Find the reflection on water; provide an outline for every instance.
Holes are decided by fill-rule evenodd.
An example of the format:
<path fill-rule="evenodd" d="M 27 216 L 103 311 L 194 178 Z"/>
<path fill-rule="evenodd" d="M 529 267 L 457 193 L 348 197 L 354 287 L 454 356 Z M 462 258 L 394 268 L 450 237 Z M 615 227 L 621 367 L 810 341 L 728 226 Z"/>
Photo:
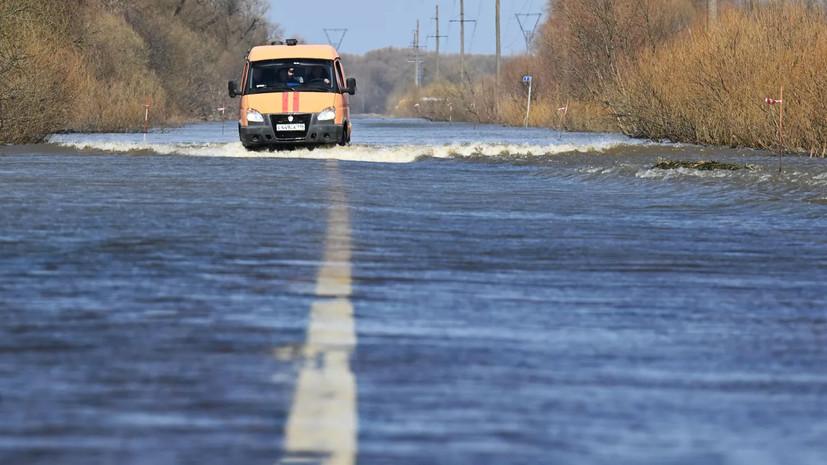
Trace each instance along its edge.
<path fill-rule="evenodd" d="M 326 172 L 330 189 L 330 203 L 323 263 L 318 272 L 316 294 L 320 299 L 313 303 L 308 324 L 307 339 L 302 355 L 303 360 L 286 428 L 284 445 L 287 455 L 280 463 L 307 463 L 305 459 L 319 458 L 317 463 L 327 465 L 352 465 L 357 454 L 357 439 L 356 380 L 350 368 L 350 357 L 356 345 L 356 338 L 353 307 L 349 299 L 352 287 L 351 268 L 351 236 L 347 197 L 336 161 L 326 163 Z"/>

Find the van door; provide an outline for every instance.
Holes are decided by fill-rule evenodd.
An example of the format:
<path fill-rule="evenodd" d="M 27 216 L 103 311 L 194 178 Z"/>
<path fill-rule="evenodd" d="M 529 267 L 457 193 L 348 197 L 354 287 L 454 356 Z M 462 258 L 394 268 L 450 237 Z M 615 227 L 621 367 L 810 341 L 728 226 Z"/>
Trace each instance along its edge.
<path fill-rule="evenodd" d="M 336 78 L 339 86 L 339 90 L 342 94 L 343 110 L 344 118 L 349 124 L 350 118 L 350 114 L 349 95 L 346 91 L 346 81 L 344 73 L 342 68 L 340 59 L 337 58 L 335 62 Z"/>

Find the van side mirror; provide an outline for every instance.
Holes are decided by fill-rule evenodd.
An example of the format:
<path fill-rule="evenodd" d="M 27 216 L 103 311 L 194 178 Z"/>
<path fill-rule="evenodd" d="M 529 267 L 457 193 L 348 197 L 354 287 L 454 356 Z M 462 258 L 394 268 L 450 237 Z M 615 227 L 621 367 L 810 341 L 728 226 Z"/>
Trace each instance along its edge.
<path fill-rule="evenodd" d="M 239 91 L 237 83 L 234 81 L 229 81 L 228 84 L 228 93 L 230 98 L 234 98 L 242 93 Z"/>
<path fill-rule="evenodd" d="M 356 93 L 356 79 L 354 78 L 348 78 L 346 81 L 346 93 L 353 95 Z"/>

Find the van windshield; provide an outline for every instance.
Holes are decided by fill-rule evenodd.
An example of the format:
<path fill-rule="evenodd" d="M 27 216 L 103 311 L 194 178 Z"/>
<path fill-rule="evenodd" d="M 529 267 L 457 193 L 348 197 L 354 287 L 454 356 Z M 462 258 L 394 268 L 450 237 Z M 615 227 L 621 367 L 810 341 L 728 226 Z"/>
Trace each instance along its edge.
<path fill-rule="evenodd" d="M 283 59 L 250 62 L 250 69 L 245 89 L 245 94 L 292 91 L 333 92 L 339 92 L 335 77 L 333 60 L 309 59 Z"/>

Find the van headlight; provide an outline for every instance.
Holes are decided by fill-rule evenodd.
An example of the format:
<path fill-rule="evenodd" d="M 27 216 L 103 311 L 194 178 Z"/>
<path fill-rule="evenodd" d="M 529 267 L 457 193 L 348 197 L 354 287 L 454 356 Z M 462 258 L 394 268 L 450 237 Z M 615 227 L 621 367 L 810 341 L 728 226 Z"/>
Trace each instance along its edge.
<path fill-rule="evenodd" d="M 319 113 L 318 120 L 321 121 L 325 121 L 334 120 L 336 116 L 336 110 L 334 106 L 332 106 L 323 110 Z"/>
<path fill-rule="evenodd" d="M 250 108 L 248 108 L 246 113 L 247 119 L 248 122 L 263 123 L 264 119 L 261 113 L 254 109 Z"/>

